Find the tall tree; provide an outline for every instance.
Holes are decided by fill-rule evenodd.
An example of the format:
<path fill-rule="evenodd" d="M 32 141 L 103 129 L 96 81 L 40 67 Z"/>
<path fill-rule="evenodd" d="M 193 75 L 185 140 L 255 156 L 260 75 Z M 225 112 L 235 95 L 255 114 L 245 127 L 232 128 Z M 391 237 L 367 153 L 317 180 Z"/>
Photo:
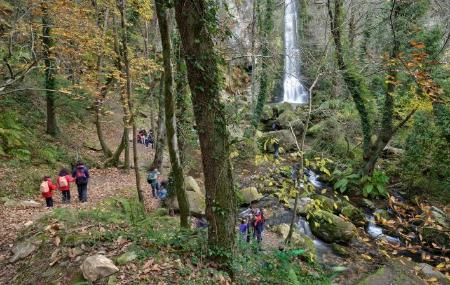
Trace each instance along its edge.
<path fill-rule="evenodd" d="M 133 145 L 133 155 L 134 169 L 136 182 L 136 186 L 138 194 L 139 201 L 142 202 L 144 201 L 144 196 L 140 181 L 139 165 L 137 149 L 137 131 L 133 109 L 132 98 L 132 86 L 130 68 L 130 62 L 128 54 L 127 26 L 124 14 L 125 12 L 125 0 L 118 0 L 118 6 L 120 14 L 121 28 L 122 53 L 123 57 L 124 67 L 124 74 L 126 78 L 126 96 L 128 107 L 129 113 L 128 124 L 132 124 L 132 129 L 133 137 L 132 141 Z"/>
<path fill-rule="evenodd" d="M 164 154 L 164 150 L 166 138 L 165 110 L 164 105 L 164 76 L 162 73 L 160 84 L 158 98 L 158 109 L 159 107 L 158 116 L 158 126 L 157 137 L 155 140 L 155 152 L 154 159 L 152 163 L 151 167 L 156 167 L 157 169 L 161 169 L 163 164 Z"/>
<path fill-rule="evenodd" d="M 253 117 L 253 127 L 256 129 L 262 114 L 264 106 L 266 103 L 268 95 L 268 67 L 269 45 L 270 40 L 269 38 L 270 34 L 273 29 L 273 20 L 274 6 L 275 4 L 273 0 L 266 0 L 264 18 L 259 21 L 261 25 L 260 30 L 262 55 L 261 62 L 261 67 L 259 81 L 259 90 Z"/>
<path fill-rule="evenodd" d="M 46 91 L 47 113 L 47 128 L 46 130 L 49 135 L 56 136 L 58 133 L 58 127 L 56 119 L 55 95 L 56 83 L 55 75 L 56 71 L 56 64 L 54 56 L 52 54 L 52 49 L 54 45 L 54 41 L 52 38 L 51 30 L 52 28 L 52 22 L 49 13 L 49 1 L 43 1 L 41 4 L 42 14 L 42 18 L 43 52 L 45 67 L 45 87 Z"/>
<path fill-rule="evenodd" d="M 188 72 L 188 77 L 194 109 L 194 113 L 200 142 L 206 193 L 206 216 L 209 222 L 208 233 L 208 246 L 214 259 L 223 265 L 226 269 L 230 269 L 235 243 L 235 234 L 234 230 L 236 223 L 236 200 L 234 188 L 231 162 L 229 156 L 230 152 L 229 137 L 227 129 L 224 107 L 220 100 L 220 72 L 218 66 L 219 58 L 215 51 L 213 40 L 213 34 L 216 30 L 216 8 L 211 1 L 199 0 L 177 0 L 175 3 L 176 19 L 182 43 L 183 52 Z"/>
<path fill-rule="evenodd" d="M 162 0 L 155 0 L 155 5 L 162 44 L 163 54 L 164 78 L 164 89 L 165 111 L 165 121 L 167 133 L 167 137 L 171 166 L 178 203 L 180 210 L 180 225 L 185 228 L 189 228 L 189 223 L 188 219 L 189 215 L 189 202 L 186 196 L 183 170 L 181 164 L 180 154 L 178 146 L 178 142 L 176 130 L 175 101 L 173 94 L 173 82 L 171 56 L 171 47 L 167 12 L 166 1 Z"/>

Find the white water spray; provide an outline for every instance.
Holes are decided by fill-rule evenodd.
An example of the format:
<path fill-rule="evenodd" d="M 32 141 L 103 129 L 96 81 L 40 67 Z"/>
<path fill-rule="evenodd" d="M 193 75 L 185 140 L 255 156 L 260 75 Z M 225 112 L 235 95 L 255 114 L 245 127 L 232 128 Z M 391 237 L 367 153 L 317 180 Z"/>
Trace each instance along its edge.
<path fill-rule="evenodd" d="M 298 19 L 298 13 L 296 0 L 285 0 L 284 29 L 285 56 L 284 65 L 283 94 L 283 102 L 302 104 L 308 102 L 308 93 L 299 80 L 300 72 L 300 51 L 298 45 L 297 25 Z"/>

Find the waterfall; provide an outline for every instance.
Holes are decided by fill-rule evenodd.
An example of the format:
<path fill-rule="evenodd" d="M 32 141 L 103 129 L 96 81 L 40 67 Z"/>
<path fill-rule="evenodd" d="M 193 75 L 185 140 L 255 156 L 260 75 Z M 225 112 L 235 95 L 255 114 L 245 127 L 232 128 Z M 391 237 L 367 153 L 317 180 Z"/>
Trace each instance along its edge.
<path fill-rule="evenodd" d="M 284 29 L 285 56 L 284 63 L 283 95 L 283 102 L 302 104 L 308 102 L 308 92 L 300 82 L 299 80 L 300 72 L 300 54 L 298 44 L 297 31 L 298 13 L 296 0 L 285 0 Z"/>

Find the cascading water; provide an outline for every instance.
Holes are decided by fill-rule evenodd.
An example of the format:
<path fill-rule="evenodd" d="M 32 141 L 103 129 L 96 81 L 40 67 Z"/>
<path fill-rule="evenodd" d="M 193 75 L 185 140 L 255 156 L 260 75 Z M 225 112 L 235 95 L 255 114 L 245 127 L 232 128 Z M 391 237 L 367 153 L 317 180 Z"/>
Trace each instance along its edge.
<path fill-rule="evenodd" d="M 302 104 L 308 102 L 308 93 L 299 80 L 300 72 L 300 58 L 297 35 L 297 29 L 298 15 L 296 0 L 285 0 L 284 29 L 285 56 L 284 65 L 283 94 L 283 102 Z"/>

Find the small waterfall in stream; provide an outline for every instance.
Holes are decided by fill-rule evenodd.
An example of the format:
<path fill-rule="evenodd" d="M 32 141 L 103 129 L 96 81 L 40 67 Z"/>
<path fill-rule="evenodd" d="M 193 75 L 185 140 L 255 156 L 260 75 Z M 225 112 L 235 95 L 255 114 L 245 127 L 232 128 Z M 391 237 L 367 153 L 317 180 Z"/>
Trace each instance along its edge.
<path fill-rule="evenodd" d="M 299 79 L 300 73 L 300 52 L 299 52 L 297 32 L 298 13 L 296 0 L 285 0 L 284 27 L 284 35 L 285 51 L 284 68 L 283 91 L 283 102 L 302 104 L 308 102 L 308 92 L 301 83 Z"/>

